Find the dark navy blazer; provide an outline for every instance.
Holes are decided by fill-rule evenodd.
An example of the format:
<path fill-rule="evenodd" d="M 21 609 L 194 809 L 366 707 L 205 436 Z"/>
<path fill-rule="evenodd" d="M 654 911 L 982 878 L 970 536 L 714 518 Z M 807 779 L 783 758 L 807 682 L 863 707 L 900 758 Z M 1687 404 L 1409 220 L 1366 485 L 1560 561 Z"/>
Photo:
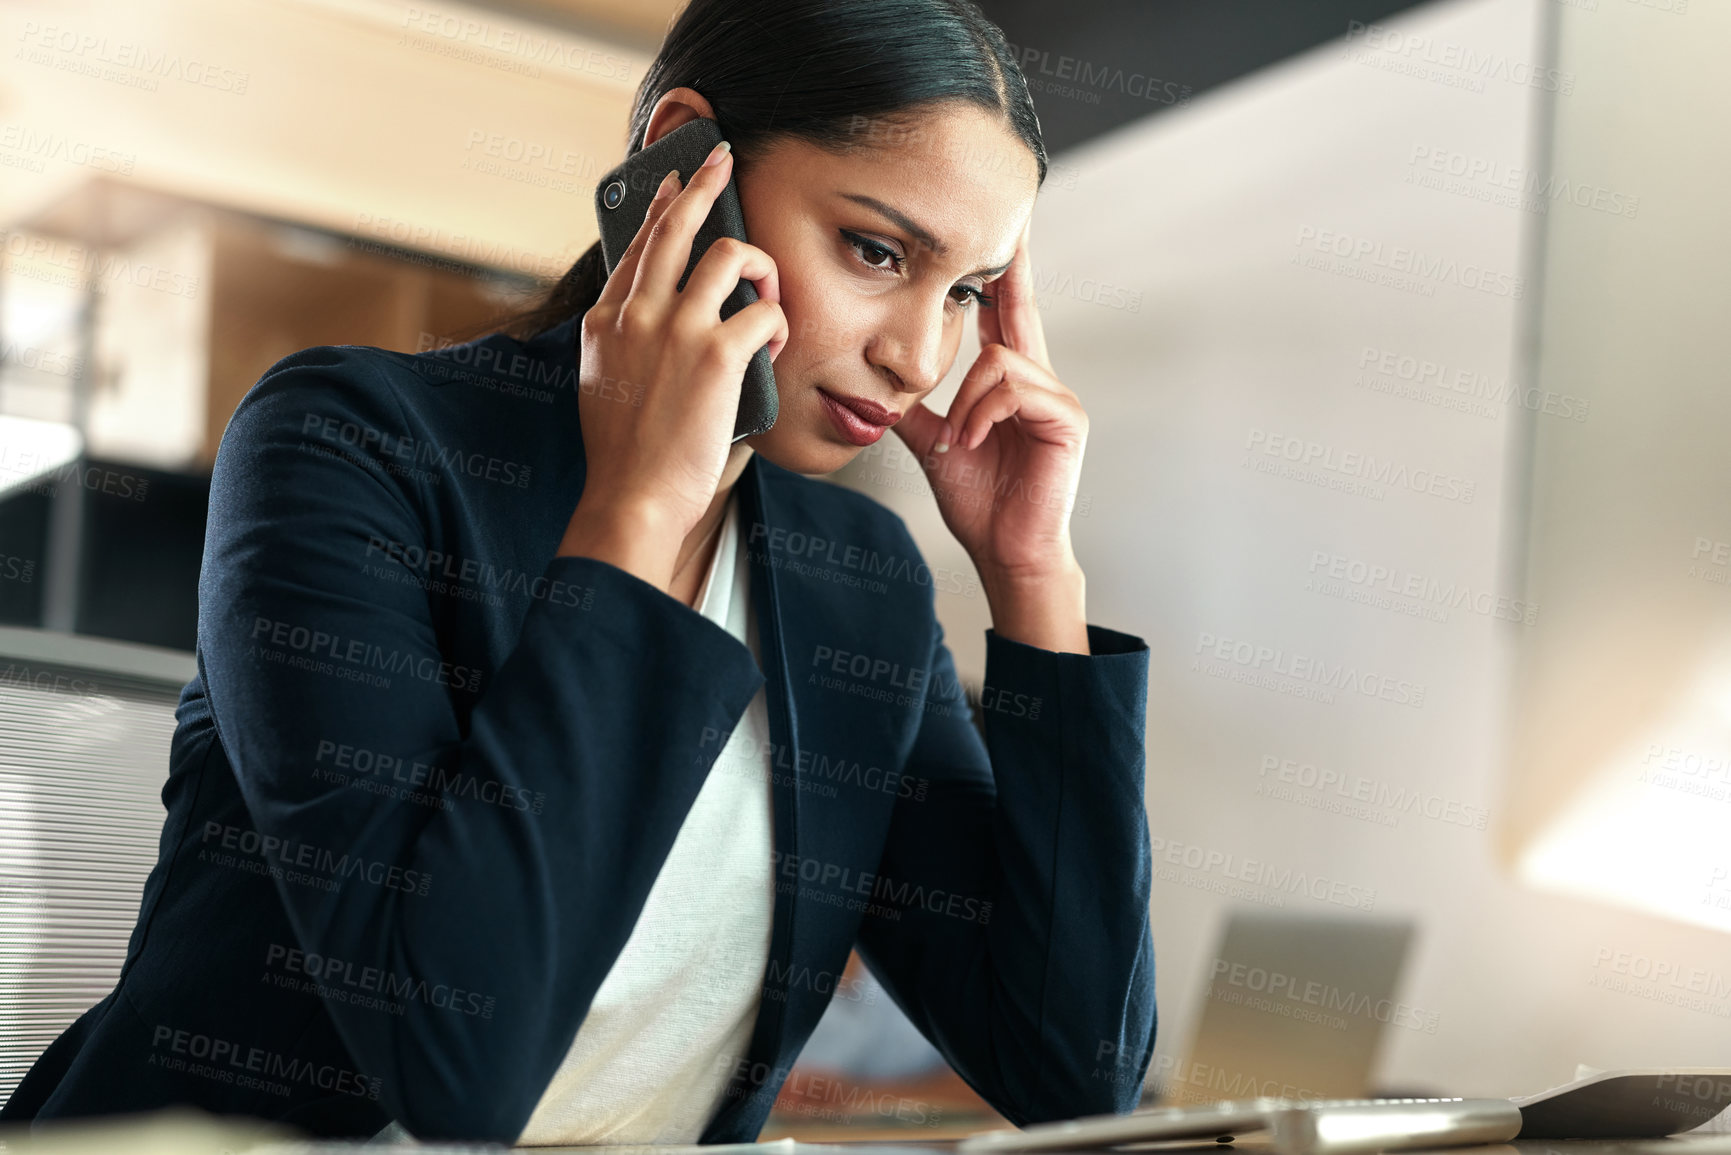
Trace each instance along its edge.
<path fill-rule="evenodd" d="M 215 465 L 199 597 L 198 676 L 182 691 L 163 798 L 168 812 L 118 986 L 46 1049 L 0 1115 L 6 1121 L 140 1111 L 176 1103 L 282 1121 L 318 1135 L 370 1136 L 395 1119 L 418 1137 L 515 1140 L 571 1044 L 593 996 L 621 950 L 704 777 L 758 689 L 768 683 L 776 880 L 771 949 L 755 1031 L 703 1142 L 753 1141 L 855 946 L 899 1006 L 969 1084 L 1015 1124 L 1133 1108 L 1152 1052 L 1156 1020 L 1143 783 L 1148 650 L 1140 638 L 1090 624 L 1090 655 L 1053 653 L 988 633 L 982 741 L 935 614 L 935 584 L 902 520 L 870 497 L 751 458 L 739 488 L 764 665 L 722 627 L 643 580 L 596 559 L 554 556 L 585 481 L 573 320 L 523 343 L 500 335 L 413 355 L 357 346 L 307 348 L 276 363 L 237 407 Z"/>

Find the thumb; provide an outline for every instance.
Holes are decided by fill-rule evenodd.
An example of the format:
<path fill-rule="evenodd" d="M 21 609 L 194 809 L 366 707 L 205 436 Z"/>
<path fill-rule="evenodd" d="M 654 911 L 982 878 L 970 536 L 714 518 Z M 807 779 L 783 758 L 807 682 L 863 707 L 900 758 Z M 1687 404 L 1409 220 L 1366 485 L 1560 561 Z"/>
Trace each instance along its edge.
<path fill-rule="evenodd" d="M 920 401 L 915 403 L 891 429 L 895 432 L 923 464 L 931 452 L 932 447 L 946 428 L 946 421 Z"/>

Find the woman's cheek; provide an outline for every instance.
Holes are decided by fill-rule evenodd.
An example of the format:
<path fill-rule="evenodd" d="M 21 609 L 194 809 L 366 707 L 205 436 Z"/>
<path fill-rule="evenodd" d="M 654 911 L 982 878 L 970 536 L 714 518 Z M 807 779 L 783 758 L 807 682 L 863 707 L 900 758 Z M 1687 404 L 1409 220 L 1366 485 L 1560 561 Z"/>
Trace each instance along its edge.
<path fill-rule="evenodd" d="M 857 308 L 849 304 L 850 295 L 844 285 L 826 286 L 815 284 L 809 276 L 791 285 L 783 283 L 782 306 L 788 322 L 791 345 L 798 340 L 800 363 L 807 365 L 822 365 L 856 344 L 850 340 L 852 330 L 859 321 Z"/>

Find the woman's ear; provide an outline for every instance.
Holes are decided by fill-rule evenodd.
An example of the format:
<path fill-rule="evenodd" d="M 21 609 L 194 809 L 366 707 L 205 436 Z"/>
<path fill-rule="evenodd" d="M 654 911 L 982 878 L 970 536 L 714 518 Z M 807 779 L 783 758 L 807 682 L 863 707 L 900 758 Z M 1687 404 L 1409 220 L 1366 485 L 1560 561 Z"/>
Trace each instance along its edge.
<path fill-rule="evenodd" d="M 715 119 L 712 107 L 706 99 L 694 89 L 687 87 L 678 87 L 668 91 L 659 98 L 653 110 L 646 127 L 643 143 L 645 147 L 674 129 L 698 117 Z"/>

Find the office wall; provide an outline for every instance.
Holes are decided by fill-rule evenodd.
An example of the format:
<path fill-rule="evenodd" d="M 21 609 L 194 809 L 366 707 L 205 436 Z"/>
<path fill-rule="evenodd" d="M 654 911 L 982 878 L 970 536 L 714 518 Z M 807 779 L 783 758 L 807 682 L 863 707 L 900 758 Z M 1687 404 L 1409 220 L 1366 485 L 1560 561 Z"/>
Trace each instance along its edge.
<path fill-rule="evenodd" d="M 1616 82 L 1558 107 L 1554 170 L 1622 191 L 1629 211 L 1558 214 L 1546 232 L 1540 383 L 1567 382 L 1604 416 L 1567 438 L 1545 422 L 1534 428 L 1532 517 L 1528 559 L 1532 590 L 1552 608 L 1551 623 L 1522 657 L 1513 752 L 1517 809 L 1507 852 L 1534 881 L 1566 891 L 1596 894 L 1726 931 L 1731 924 L 1731 626 L 1730 472 L 1722 446 L 1731 418 L 1723 314 L 1731 295 L 1731 224 L 1722 201 L 1731 177 L 1731 149 L 1721 128 L 1731 103 L 1731 81 L 1719 58 L 1731 37 L 1731 6 L 1660 0 L 1561 14 L 1560 55 Z M 1627 94 L 1638 93 L 1646 115 L 1630 115 Z"/>
<path fill-rule="evenodd" d="M 1724 1007 L 1703 1012 L 1614 989 L 1619 952 L 1712 969 L 1726 943 L 1710 932 L 1520 885 L 1500 860 L 1514 648 L 1554 627 L 1548 604 L 1529 605 L 1506 545 L 1532 421 L 1558 442 L 1598 435 L 1608 418 L 1565 380 L 1512 378 L 1530 282 L 1526 247 L 1546 215 L 1599 213 L 1531 189 L 1537 97 L 1599 105 L 1606 77 L 1547 70 L 1540 44 L 1546 0 L 1450 0 L 1357 33 L 1071 155 L 1073 188 L 1048 187 L 1036 212 L 1034 254 L 1055 365 L 1089 408 L 1091 433 L 1074 538 L 1087 575 L 1090 620 L 1142 635 L 1151 646 L 1147 804 L 1158 869 L 1152 908 L 1162 1020 L 1156 1070 L 1171 1078 L 1209 1077 L 1181 1067 L 1224 912 L 1236 903 L 1328 914 L 1411 915 L 1421 928 L 1400 996 L 1409 1007 L 1385 1033 L 1382 1084 L 1463 1094 L 1522 1094 L 1574 1077 L 1576 1068 L 1723 1062 Z M 934 566 L 966 565 L 890 445 L 875 448 L 846 477 L 908 516 Z M 943 592 L 937 601 L 964 676 L 982 677 L 984 599 Z M 1596 0 L 1603 21 L 1632 0 Z"/>

